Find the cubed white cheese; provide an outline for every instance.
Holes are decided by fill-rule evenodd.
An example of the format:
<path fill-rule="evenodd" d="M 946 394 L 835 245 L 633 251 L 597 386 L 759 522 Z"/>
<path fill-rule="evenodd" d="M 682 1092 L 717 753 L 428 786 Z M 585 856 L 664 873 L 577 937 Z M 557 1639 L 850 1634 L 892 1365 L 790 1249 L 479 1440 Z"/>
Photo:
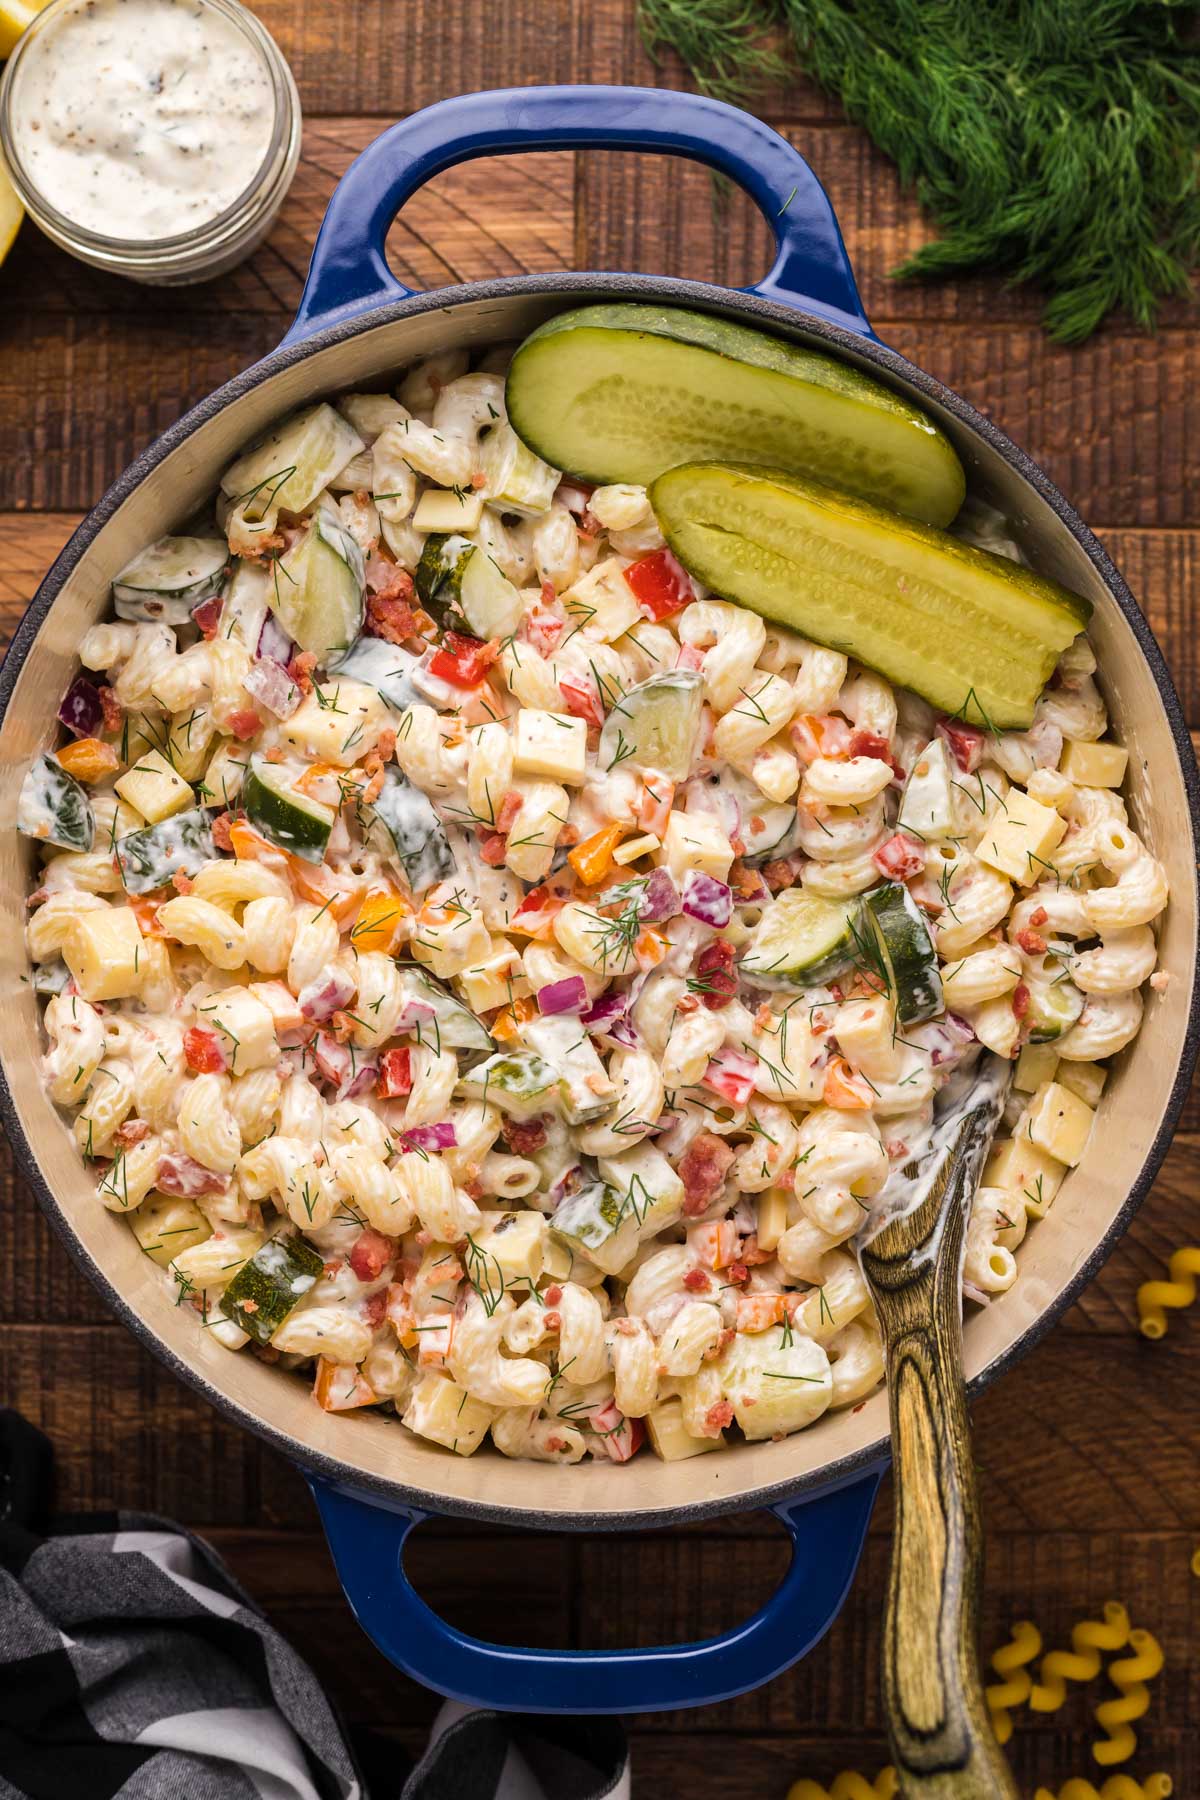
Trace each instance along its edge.
<path fill-rule="evenodd" d="M 158 750 L 150 750 L 141 755 L 136 763 L 114 783 L 117 792 L 152 825 L 194 805 L 195 798 L 191 787 Z"/>
<path fill-rule="evenodd" d="M 1077 1095 L 1056 1081 L 1048 1081 L 1038 1089 L 1017 1129 L 1016 1136 L 1027 1136 L 1033 1144 L 1057 1160 L 1071 1166 L 1077 1165 L 1083 1156 L 1094 1116 L 1093 1110 Z"/>
<path fill-rule="evenodd" d="M 1089 1106 L 1095 1109 L 1099 1102 L 1107 1077 L 1108 1071 L 1103 1065 L 1096 1062 L 1072 1061 L 1059 1062 L 1054 1078 L 1062 1085 L 1077 1095 Z"/>
<path fill-rule="evenodd" d="M 532 708 L 522 708 L 517 716 L 514 756 L 514 772 L 519 775 L 542 777 L 568 785 L 582 785 L 586 774 L 587 728 L 584 719 Z"/>
<path fill-rule="evenodd" d="M 1057 1052 L 1052 1043 L 1038 1044 L 1025 1044 L 1021 1051 L 1013 1078 L 1013 1087 L 1019 1091 L 1032 1094 L 1044 1083 L 1054 1079 L 1059 1060 Z"/>
<path fill-rule="evenodd" d="M 1119 788 L 1125 777 L 1128 760 L 1128 750 L 1115 743 L 1067 740 L 1060 764 L 1060 772 L 1075 785 L 1102 788 Z"/>
<path fill-rule="evenodd" d="M 628 561 L 610 556 L 598 564 L 563 594 L 563 603 L 571 622 L 590 638 L 612 643 L 642 618 L 638 601 L 623 574 Z"/>
<path fill-rule="evenodd" d="M 655 857 L 656 862 L 666 867 L 679 883 L 690 870 L 706 873 L 721 881 L 726 879 L 733 860 L 733 850 L 727 835 L 717 819 L 705 814 L 689 814 L 673 811 L 670 816 L 662 845 Z"/>
<path fill-rule="evenodd" d="M 1005 809 L 991 819 L 976 849 L 978 859 L 1022 885 L 1032 885 L 1045 878 L 1053 850 L 1064 835 L 1067 823 L 1056 811 L 1033 799 L 1021 789 L 1013 786 L 1006 797 Z"/>
<path fill-rule="evenodd" d="M 412 520 L 412 528 L 422 532 L 455 533 L 469 534 L 479 527 L 485 502 L 481 492 L 471 491 L 428 489 L 419 498 Z"/>
<path fill-rule="evenodd" d="M 128 906 L 79 913 L 66 935 L 63 946 L 63 958 L 83 998 L 90 1002 L 129 997 L 137 993 L 142 980 L 143 940 L 136 916 Z"/>
<path fill-rule="evenodd" d="M 1059 1190 L 1066 1173 L 1063 1163 L 1045 1152 L 1025 1136 L 1002 1140 L 994 1146 L 985 1168 L 982 1185 L 1006 1190 L 1022 1197 L 1031 1216 L 1042 1217 Z"/>

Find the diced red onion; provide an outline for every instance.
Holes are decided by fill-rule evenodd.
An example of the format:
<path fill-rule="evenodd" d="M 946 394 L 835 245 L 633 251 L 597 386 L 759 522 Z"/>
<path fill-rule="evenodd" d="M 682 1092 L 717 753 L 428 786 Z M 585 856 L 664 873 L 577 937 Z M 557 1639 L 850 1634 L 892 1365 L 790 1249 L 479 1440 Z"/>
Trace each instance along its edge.
<path fill-rule="evenodd" d="M 408 998 L 392 1029 L 393 1035 L 404 1035 L 415 1031 L 419 1032 L 430 1026 L 435 1018 L 435 1009 L 427 1003 L 414 998 Z"/>
<path fill-rule="evenodd" d="M 593 488 L 567 480 L 561 480 L 555 491 L 554 500 L 577 517 L 587 510 Z"/>
<path fill-rule="evenodd" d="M 585 984 L 581 976 L 571 976 L 562 980 L 545 985 L 536 992 L 536 999 L 539 1011 L 542 1015 L 577 1014 L 584 1012 L 588 1005 L 588 998 Z"/>
<path fill-rule="evenodd" d="M 297 998 L 298 1009 L 307 1020 L 325 1021 L 352 999 L 356 991 L 355 981 L 344 971 L 334 969 L 302 988 Z"/>
<path fill-rule="evenodd" d="M 614 991 L 603 995 L 582 1015 L 581 1022 L 589 1032 L 607 1030 L 612 1021 L 622 1018 L 628 1010 L 631 998 L 627 992 Z"/>
<path fill-rule="evenodd" d="M 374 1088 L 378 1072 L 378 1065 L 374 1059 L 364 1059 L 328 1032 L 318 1032 L 315 1046 L 315 1058 L 320 1075 L 335 1088 L 334 1101 L 355 1097 Z"/>
<path fill-rule="evenodd" d="M 335 1100 L 354 1099 L 365 1093 L 373 1092 L 376 1086 L 378 1075 L 378 1065 L 375 1061 L 359 1062 L 348 1080 L 341 1083 L 336 1091 Z"/>
<path fill-rule="evenodd" d="M 77 737 L 96 736 L 102 726 L 104 714 L 97 686 L 81 675 L 72 684 L 63 698 L 57 714 L 59 721 Z"/>
<path fill-rule="evenodd" d="M 628 1019 L 618 1017 L 603 1029 L 603 1033 L 619 1046 L 626 1049 L 637 1049 L 640 1040 L 636 1029 Z"/>
<path fill-rule="evenodd" d="M 458 1142 L 454 1123 L 448 1121 L 429 1125 L 414 1127 L 403 1133 L 402 1141 L 406 1149 L 428 1152 L 456 1148 Z"/>
<path fill-rule="evenodd" d="M 273 660 L 286 668 L 295 653 L 295 646 L 279 623 L 274 613 L 268 610 L 261 629 L 256 651 L 258 658 Z"/>
<path fill-rule="evenodd" d="M 278 719 L 287 719 L 298 709 L 301 699 L 300 689 L 288 673 L 285 666 L 272 658 L 261 658 L 252 665 L 243 679 L 242 685 L 249 694 Z"/>
<path fill-rule="evenodd" d="M 231 1184 L 229 1175 L 212 1171 L 185 1153 L 171 1151 L 160 1158 L 154 1184 L 161 1192 L 180 1197 L 194 1197 L 209 1193 L 225 1193 Z"/>
<path fill-rule="evenodd" d="M 555 1203 L 556 1208 L 562 1200 L 575 1192 L 581 1184 L 582 1174 L 582 1165 L 576 1164 L 567 1169 L 549 1191 L 550 1197 Z"/>
<path fill-rule="evenodd" d="M 729 885 L 703 872 L 689 871 L 685 878 L 682 901 L 682 910 L 684 914 L 718 930 L 728 926 L 732 916 L 732 891 Z"/>
<path fill-rule="evenodd" d="M 680 910 L 680 896 L 674 880 L 666 869 L 656 868 L 651 872 L 639 903 L 639 918 L 646 923 L 660 923 L 676 916 Z"/>

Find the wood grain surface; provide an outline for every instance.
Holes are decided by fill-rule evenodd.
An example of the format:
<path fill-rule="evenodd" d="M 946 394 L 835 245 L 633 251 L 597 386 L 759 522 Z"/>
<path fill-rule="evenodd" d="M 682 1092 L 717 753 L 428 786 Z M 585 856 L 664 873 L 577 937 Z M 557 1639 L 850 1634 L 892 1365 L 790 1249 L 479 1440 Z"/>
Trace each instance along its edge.
<path fill-rule="evenodd" d="M 682 86 L 680 70 L 645 56 L 629 0 L 290 0 L 259 0 L 258 9 L 293 64 L 305 109 L 304 159 L 280 220 L 253 262 L 219 282 L 163 297 L 83 269 L 25 227 L 0 276 L 0 631 L 6 639 L 69 532 L 129 460 L 188 406 L 276 343 L 294 307 L 320 213 L 339 174 L 386 121 L 449 93 L 500 85 L 614 80 Z M 1137 1337 L 1135 1292 L 1180 1241 L 1200 1241 L 1200 1108 L 1194 1100 L 1157 1186 L 1104 1270 L 1042 1346 L 978 1401 L 973 1422 L 988 1546 L 982 1639 L 993 1648 L 1016 1619 L 1034 1618 L 1050 1644 L 1066 1644 L 1072 1622 L 1117 1597 L 1164 1643 L 1167 1661 L 1140 1733 L 1136 1771 L 1169 1770 L 1180 1796 L 1200 1796 L 1200 1584 L 1188 1571 L 1200 1534 L 1200 1313 L 1173 1315 L 1167 1339 L 1153 1346 Z M 1200 559 L 1200 428 L 1191 398 L 1200 376 L 1200 334 L 1193 311 L 1177 305 L 1153 338 L 1118 320 L 1076 352 L 1053 347 L 1039 332 L 1037 298 L 981 279 L 925 288 L 894 284 L 887 272 L 928 230 L 891 168 L 812 85 L 799 80 L 759 106 L 810 157 L 835 202 L 869 313 L 885 339 L 982 406 L 1045 467 L 1097 529 L 1138 595 L 1173 667 L 1191 726 L 1200 729 L 1195 600 Z M 341 1595 L 304 1484 L 287 1463 L 229 1426 L 161 1369 L 105 1311 L 5 1163 L 0 1180 L 0 1398 L 42 1424 L 56 1443 L 64 1507 L 122 1506 L 168 1514 L 209 1533 L 253 1592 L 318 1670 L 346 1715 L 415 1750 L 438 1703 L 389 1667 L 358 1630 Z M 738 195 L 715 201 L 705 173 L 661 159 L 595 153 L 495 160 L 450 171 L 413 200 L 389 239 L 394 268 L 414 286 L 565 267 L 643 269 L 744 283 L 768 264 L 767 229 Z M 413 1563 L 425 1594 L 458 1624 L 545 1644 L 647 1644 L 706 1634 L 744 1616 L 770 1591 L 785 1558 L 782 1532 L 756 1516 L 695 1529 L 605 1541 L 507 1536 L 444 1524 L 419 1533 Z M 632 1724 L 638 1799 L 772 1800 L 800 1773 L 826 1779 L 849 1762 L 874 1773 L 884 1759 L 878 1642 L 891 1509 L 883 1497 L 851 1599 L 829 1637 L 805 1662 L 759 1692 L 700 1712 L 643 1717 Z M 1100 1686 L 1049 1717 L 1020 1713 L 1010 1754 L 1024 1791 L 1091 1773 L 1089 1712 Z"/>

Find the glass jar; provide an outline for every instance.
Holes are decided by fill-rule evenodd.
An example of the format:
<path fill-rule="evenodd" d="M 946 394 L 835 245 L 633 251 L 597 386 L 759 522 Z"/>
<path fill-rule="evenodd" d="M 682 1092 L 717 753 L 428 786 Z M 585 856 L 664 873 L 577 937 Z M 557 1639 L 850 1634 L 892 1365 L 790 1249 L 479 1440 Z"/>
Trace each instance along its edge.
<path fill-rule="evenodd" d="M 267 146 L 244 188 L 218 213 L 176 233 L 160 231 L 144 236 L 109 236 L 68 216 L 44 196 L 29 169 L 34 130 L 41 129 L 28 113 L 25 71 L 32 70 L 35 48 L 47 33 L 71 31 L 73 12 L 90 28 L 93 9 L 79 0 L 51 0 L 19 40 L 0 81 L 0 157 L 19 199 L 35 224 L 58 245 L 85 263 L 152 285 L 182 285 L 212 278 L 240 263 L 259 244 L 274 221 L 294 175 L 300 151 L 301 113 L 298 93 L 289 66 L 268 31 L 238 0 L 188 0 L 180 13 L 196 21 L 208 15 L 244 38 L 246 53 L 265 77 L 273 113 Z M 221 115 L 220 95 L 237 90 L 215 82 L 213 114 L 219 129 Z M 180 0 L 160 0 L 167 10 Z M 132 152 L 131 166 L 144 151 Z M 149 85 L 148 95 L 164 92 Z M 50 44 L 41 45 L 49 59 Z M 153 12 L 154 0 L 144 3 Z"/>

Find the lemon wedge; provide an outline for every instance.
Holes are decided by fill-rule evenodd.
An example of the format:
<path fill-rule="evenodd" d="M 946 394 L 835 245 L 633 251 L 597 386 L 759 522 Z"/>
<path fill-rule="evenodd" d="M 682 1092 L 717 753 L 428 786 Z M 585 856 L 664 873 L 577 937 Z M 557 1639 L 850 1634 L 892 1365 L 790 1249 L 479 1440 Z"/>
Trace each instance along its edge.
<path fill-rule="evenodd" d="M 0 168 L 0 264 L 4 260 L 18 232 L 23 216 L 23 208 L 4 172 Z"/>
<path fill-rule="evenodd" d="M 47 0 L 0 0 L 0 60 L 8 57 L 11 53 L 19 37 L 42 7 Z"/>

